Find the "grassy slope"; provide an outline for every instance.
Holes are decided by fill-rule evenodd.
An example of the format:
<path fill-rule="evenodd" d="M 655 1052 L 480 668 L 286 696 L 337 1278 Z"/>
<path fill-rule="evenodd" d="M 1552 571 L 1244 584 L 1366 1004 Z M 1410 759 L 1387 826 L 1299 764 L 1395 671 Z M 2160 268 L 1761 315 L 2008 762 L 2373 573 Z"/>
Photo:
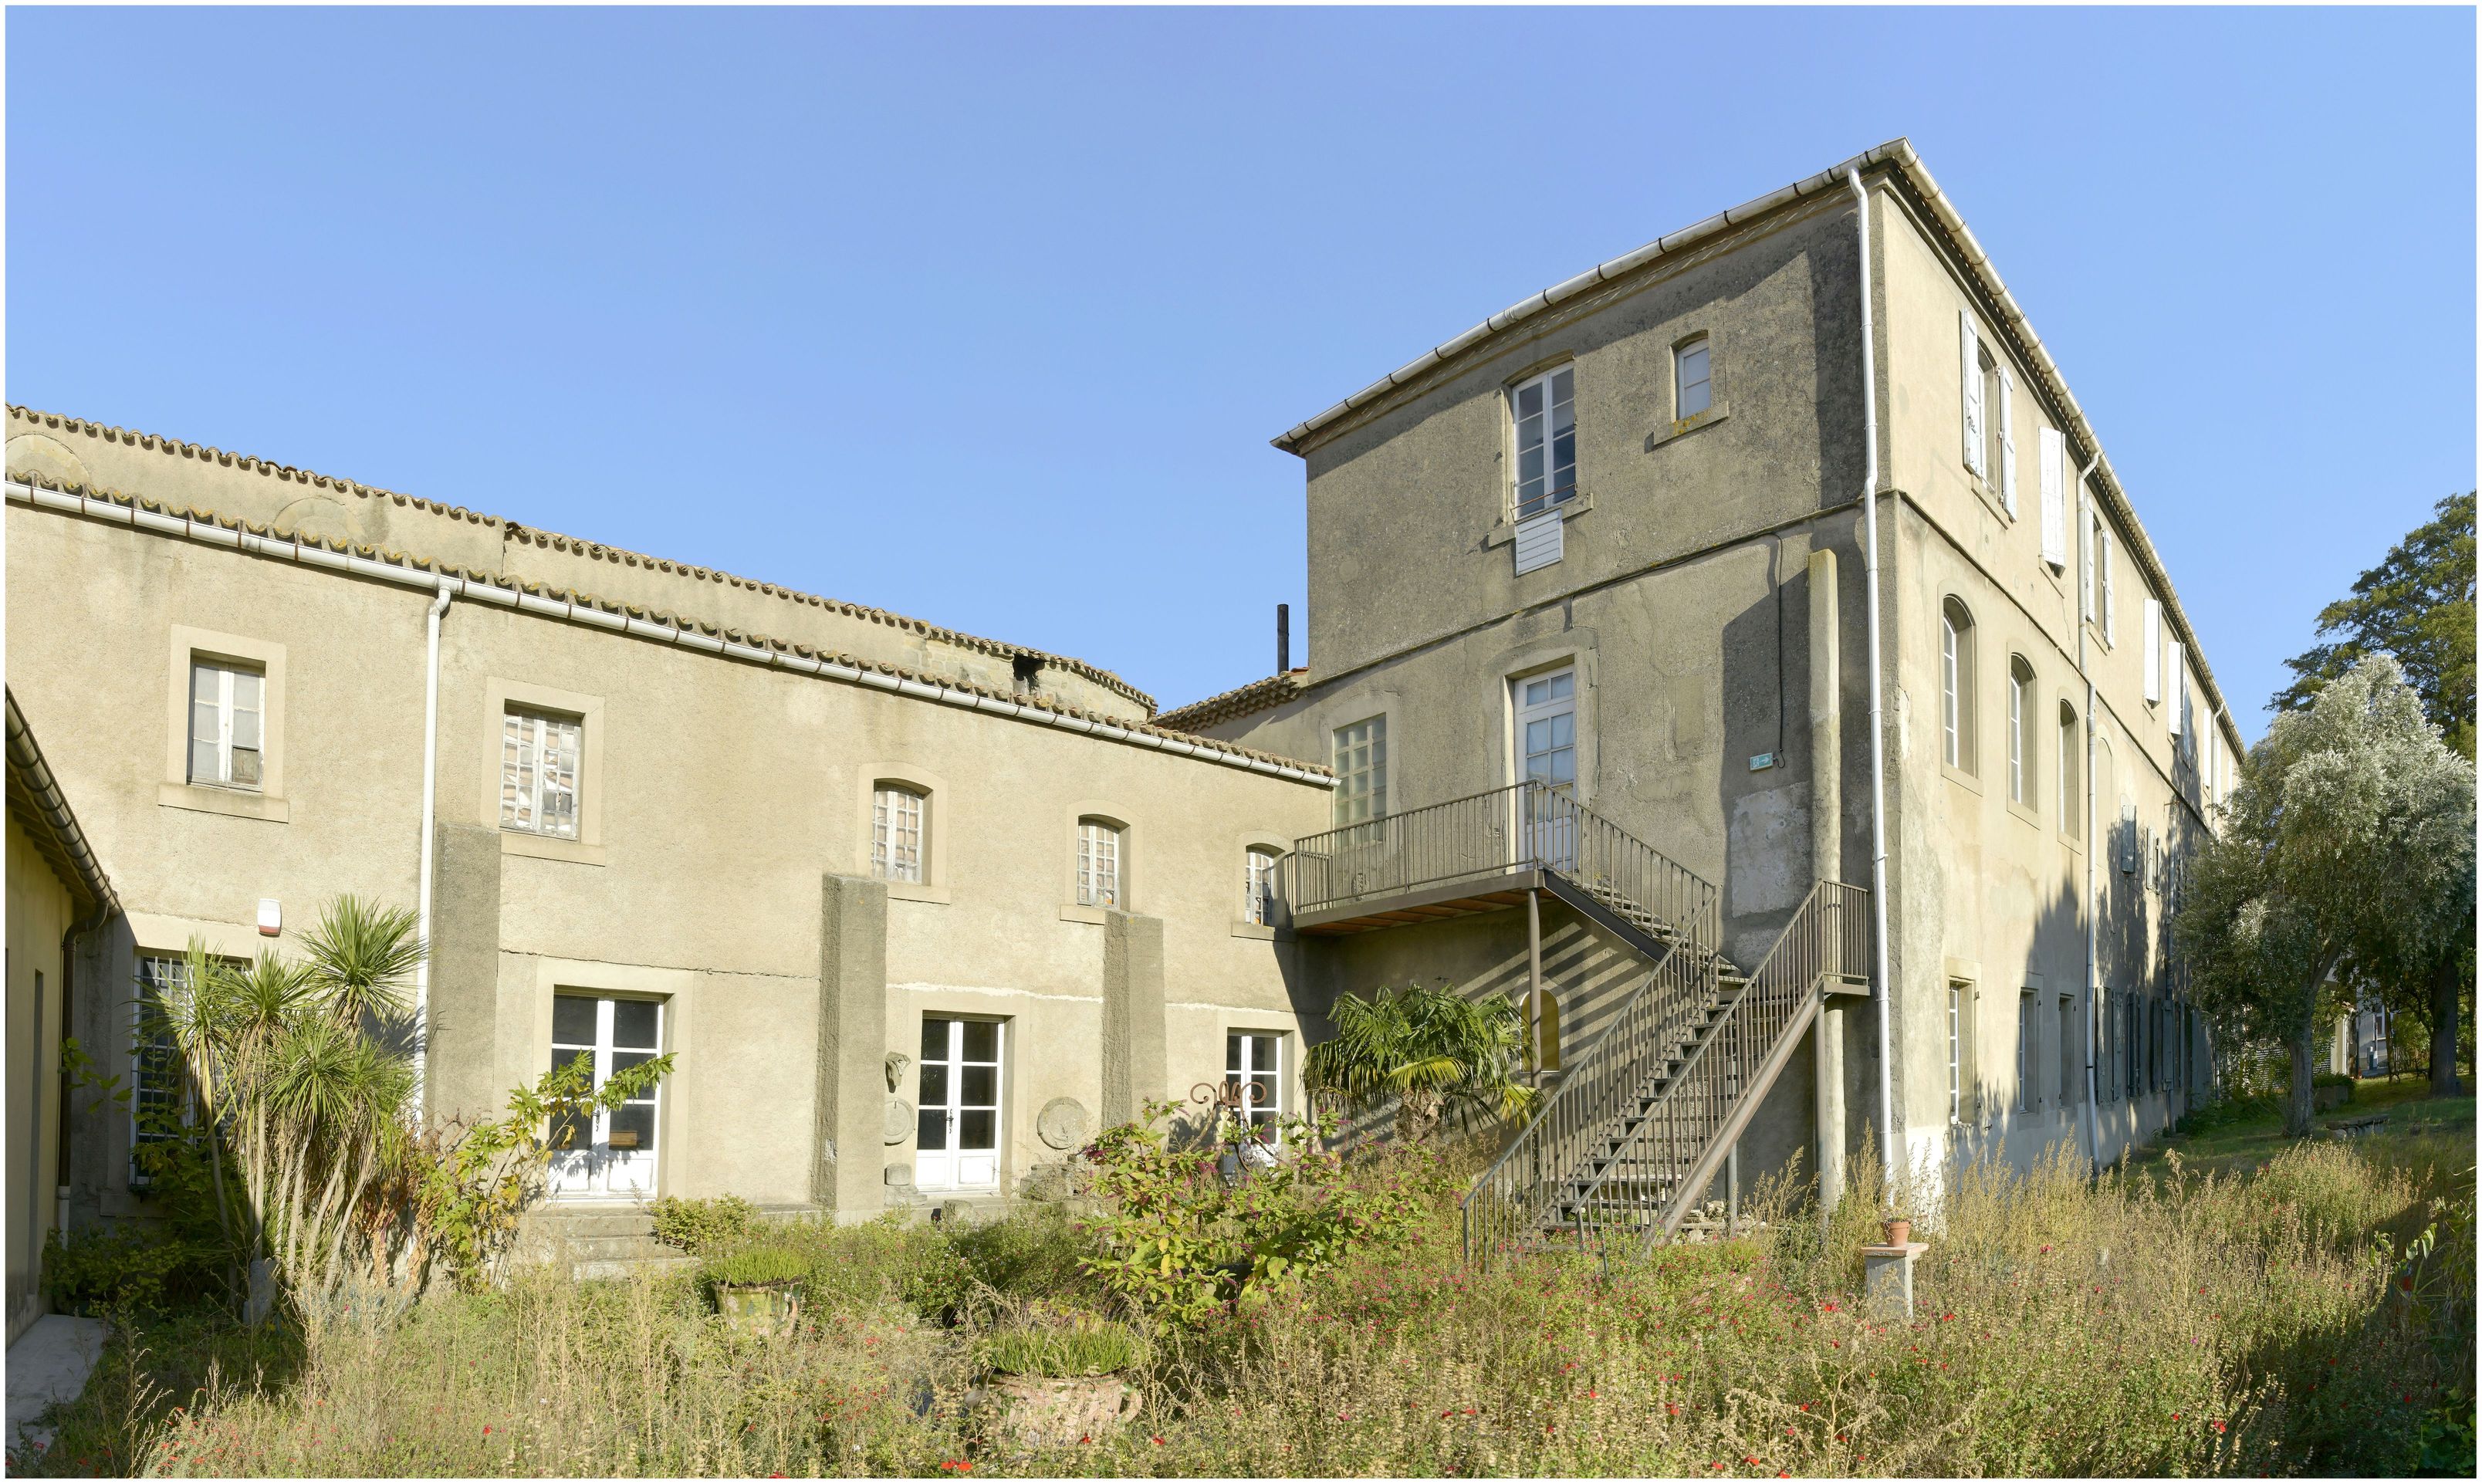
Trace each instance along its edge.
<path fill-rule="evenodd" d="M 2475 1098 L 2431 1099 L 2425 1079 L 2410 1075 L 2360 1080 L 2351 1101 L 2317 1116 L 2322 1134 L 2345 1123 L 2384 1113 L 2388 1120 L 2383 1128 L 2360 1136 L 2390 1142 L 2412 1135 L 2433 1135 L 2461 1142 L 2467 1169 L 2473 1165 L 2476 1108 Z M 2216 1113 L 2197 1120 L 2196 1131 L 2172 1133 L 2146 1147 L 2131 1163 L 2132 1171 L 2158 1171 L 2166 1166 L 2166 1153 L 2177 1151 L 2183 1165 L 2193 1171 L 2254 1172 L 2296 1142 L 2284 1135 L 2282 1111 L 2270 1101 L 2231 1117 Z"/>

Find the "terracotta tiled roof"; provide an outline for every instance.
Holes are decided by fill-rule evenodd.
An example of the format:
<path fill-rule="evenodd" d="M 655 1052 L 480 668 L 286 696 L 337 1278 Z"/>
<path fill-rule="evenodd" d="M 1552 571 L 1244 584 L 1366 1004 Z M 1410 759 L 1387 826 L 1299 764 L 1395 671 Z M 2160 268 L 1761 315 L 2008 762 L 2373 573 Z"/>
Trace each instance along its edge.
<path fill-rule="evenodd" d="M 867 685 L 913 697 L 1050 725 L 1113 740 L 1320 784 L 1333 782 L 1329 768 L 1065 704 L 1033 693 L 1002 693 L 966 681 L 924 673 L 554 586 L 365 543 L 333 540 L 115 491 L 91 490 L 76 483 L 21 473 L 9 476 L 7 500 L 132 526 L 138 529 L 429 590 L 444 584 L 471 598 L 696 650 Z"/>
<path fill-rule="evenodd" d="M 964 633 L 878 608 L 824 597 L 767 582 L 535 528 L 496 517 L 244 455 L 11 404 L 7 411 L 32 425 L 243 470 L 310 489 L 378 499 L 500 530 L 506 539 L 558 551 L 750 590 L 796 603 L 818 607 L 961 648 L 1008 658 L 1035 657 L 1108 688 L 1153 712 L 1155 700 L 1115 674 L 1077 658 Z"/>
<path fill-rule="evenodd" d="M 1307 667 L 1266 677 L 1156 716 L 1154 724 L 1177 731 L 1191 731 L 1272 707 L 1293 698 L 1306 688 Z"/>

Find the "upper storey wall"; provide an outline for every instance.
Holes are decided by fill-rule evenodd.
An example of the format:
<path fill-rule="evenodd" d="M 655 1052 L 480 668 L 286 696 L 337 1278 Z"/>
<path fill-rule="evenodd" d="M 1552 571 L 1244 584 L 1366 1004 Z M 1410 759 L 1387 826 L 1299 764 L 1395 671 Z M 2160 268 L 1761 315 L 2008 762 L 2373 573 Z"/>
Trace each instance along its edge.
<path fill-rule="evenodd" d="M 1853 497 L 1846 474 L 1860 469 L 1858 292 L 1851 201 L 1832 197 L 1754 225 L 1568 302 L 1475 358 L 1444 366 L 1432 381 L 1342 421 L 1303 450 L 1308 477 L 1310 662 L 1319 679 L 1602 581 L 1662 564 Z M 1518 576 L 1510 544 L 1515 449 L 1508 395 L 1517 384 L 1566 363 L 1575 369 L 1578 496 L 1567 506 L 1562 561 Z M 1705 416 L 1676 422 L 1675 350 L 1703 334 L 1709 346 L 1713 406 Z"/>
<path fill-rule="evenodd" d="M 1051 701 L 1118 719 L 1144 721 L 1154 711 L 1151 699 L 1108 673 L 1073 659 L 964 634 L 902 616 L 515 524 L 501 518 L 195 445 L 11 407 L 8 413 L 7 470 L 240 518 L 285 531 L 356 542 L 503 577 L 569 590 L 1008 692 L 1016 685 L 1018 656 L 1041 660 L 1035 688 Z"/>

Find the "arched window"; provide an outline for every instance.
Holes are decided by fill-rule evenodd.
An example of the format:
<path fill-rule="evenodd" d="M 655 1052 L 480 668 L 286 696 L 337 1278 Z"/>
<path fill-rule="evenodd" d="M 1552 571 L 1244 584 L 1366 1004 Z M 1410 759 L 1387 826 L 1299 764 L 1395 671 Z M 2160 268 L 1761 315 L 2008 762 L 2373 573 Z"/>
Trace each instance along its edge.
<path fill-rule="evenodd" d="M 878 879 L 917 884 L 924 881 L 927 794 L 900 782 L 883 782 L 874 786 L 871 845 L 871 872 Z"/>
<path fill-rule="evenodd" d="M 1278 862 L 1282 853 L 1275 845 L 1251 845 L 1245 853 L 1245 888 L 1243 921 L 1261 926 L 1272 925 L 1275 917 L 1274 907 Z"/>
<path fill-rule="evenodd" d="M 1120 909 L 1123 903 L 1123 832 L 1117 824 L 1095 815 L 1080 818 L 1077 831 L 1077 906 Z"/>
<path fill-rule="evenodd" d="M 1974 685 L 1973 621 L 1962 603 L 1951 596 L 1942 605 L 1941 644 L 1941 705 L 1943 761 L 1968 774 L 1974 772 L 1973 700 Z"/>
<path fill-rule="evenodd" d="M 2009 798 L 2016 804 L 2030 806 L 2036 795 L 2034 745 L 2032 741 L 2033 676 L 2031 668 L 2021 655 L 2012 655 L 2008 693 L 2008 765 Z"/>
<path fill-rule="evenodd" d="M 2060 832 L 2073 839 L 2082 835 L 2083 807 L 2078 783 L 2082 752 L 2077 715 L 2073 706 L 2064 700 L 2059 706 L 2057 730 L 2058 740 L 2056 774 L 2058 781 L 2058 812 Z"/>

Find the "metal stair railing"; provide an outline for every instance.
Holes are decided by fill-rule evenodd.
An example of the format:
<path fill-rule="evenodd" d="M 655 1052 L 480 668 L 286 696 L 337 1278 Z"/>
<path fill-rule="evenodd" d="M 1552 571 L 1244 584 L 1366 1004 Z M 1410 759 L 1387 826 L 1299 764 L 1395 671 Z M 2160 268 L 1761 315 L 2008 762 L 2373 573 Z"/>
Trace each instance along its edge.
<path fill-rule="evenodd" d="M 1596 1153 L 1589 1175 L 1561 1195 L 1568 1208 L 1564 1225 L 1599 1241 L 1615 1229 L 1642 1232 L 1649 1243 L 1678 1230 L 1785 1065 L 1821 1003 L 1827 978 L 1858 979 L 1866 973 L 1867 890 L 1824 881 L 1816 885 L 1740 994 L 1731 997 L 1677 1068 L 1650 1089 L 1643 1108 Z"/>

